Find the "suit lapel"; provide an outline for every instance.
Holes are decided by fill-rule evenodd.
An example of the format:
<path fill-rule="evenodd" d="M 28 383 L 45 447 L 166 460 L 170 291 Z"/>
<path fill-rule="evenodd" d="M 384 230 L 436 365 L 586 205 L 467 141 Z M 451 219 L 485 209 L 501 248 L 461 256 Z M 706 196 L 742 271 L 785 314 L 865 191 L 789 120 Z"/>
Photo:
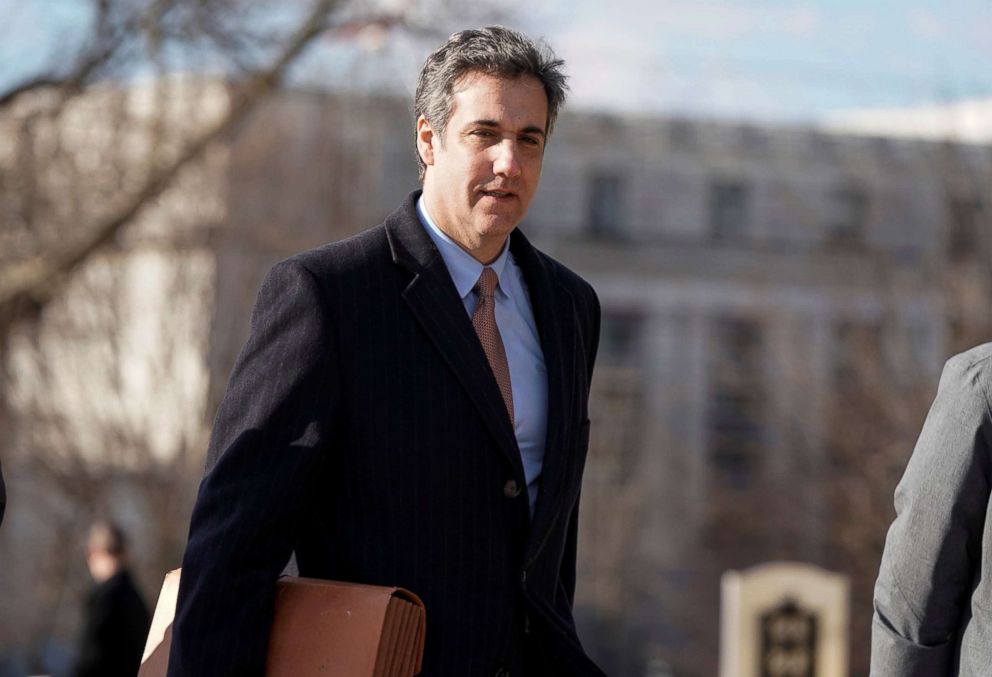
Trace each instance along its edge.
<path fill-rule="evenodd" d="M 539 550 L 556 519 L 561 508 L 560 496 L 570 460 L 566 451 L 569 447 L 569 409 L 574 391 L 576 348 L 571 309 L 573 301 L 570 294 L 561 283 L 522 233 L 517 229 L 511 237 L 511 251 L 524 274 L 541 340 L 548 380 L 548 412 L 545 451 L 538 499 L 527 548 L 528 556 Z"/>
<path fill-rule="evenodd" d="M 415 192 L 385 223 L 394 261 L 414 275 L 402 295 L 414 316 L 470 397 L 501 450 L 520 478 L 524 476 L 520 452 L 499 389 L 474 330 L 441 256 L 419 221 L 415 204 L 420 192 Z M 511 251 L 524 274 L 540 336 L 548 379 L 548 415 L 545 451 L 538 499 L 527 545 L 527 559 L 538 553 L 562 509 L 560 497 L 571 459 L 567 451 L 571 446 L 570 427 L 578 423 L 568 417 L 575 390 L 577 349 L 571 295 L 523 234 L 517 229 L 511 237 Z"/>
<path fill-rule="evenodd" d="M 419 191 L 408 196 L 406 202 L 386 220 L 385 225 L 394 261 L 411 272 L 413 277 L 401 295 L 416 319 L 460 382 L 482 417 L 487 427 L 519 477 L 523 477 L 521 457 L 499 388 L 474 329 L 455 288 L 443 259 L 419 221 L 415 206 Z"/>

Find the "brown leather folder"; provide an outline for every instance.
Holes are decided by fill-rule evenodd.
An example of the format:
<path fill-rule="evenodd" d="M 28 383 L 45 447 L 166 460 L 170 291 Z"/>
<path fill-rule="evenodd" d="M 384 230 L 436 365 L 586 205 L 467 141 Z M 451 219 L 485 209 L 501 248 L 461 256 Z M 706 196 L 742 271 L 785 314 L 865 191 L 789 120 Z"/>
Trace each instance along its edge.
<path fill-rule="evenodd" d="M 276 602 L 266 670 L 266 677 L 412 677 L 421 671 L 425 634 L 425 607 L 416 595 L 403 589 L 296 577 L 281 577 L 277 584 Z M 166 575 L 153 618 L 138 677 L 165 677 L 179 582 L 180 569 Z"/>

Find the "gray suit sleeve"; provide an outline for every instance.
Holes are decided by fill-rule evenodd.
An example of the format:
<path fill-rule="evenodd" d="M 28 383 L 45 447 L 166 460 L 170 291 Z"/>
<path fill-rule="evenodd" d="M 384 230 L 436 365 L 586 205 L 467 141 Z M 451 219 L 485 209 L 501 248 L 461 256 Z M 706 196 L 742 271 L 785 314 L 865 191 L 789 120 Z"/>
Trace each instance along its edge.
<path fill-rule="evenodd" d="M 937 394 L 904 475 L 895 492 L 896 517 L 889 530 L 875 588 L 871 659 L 872 677 L 938 677 L 952 674 L 963 615 L 967 612 L 981 557 L 981 542 L 989 495 L 988 397 L 989 358 L 977 359 L 973 352 L 953 357 L 944 368 Z"/>

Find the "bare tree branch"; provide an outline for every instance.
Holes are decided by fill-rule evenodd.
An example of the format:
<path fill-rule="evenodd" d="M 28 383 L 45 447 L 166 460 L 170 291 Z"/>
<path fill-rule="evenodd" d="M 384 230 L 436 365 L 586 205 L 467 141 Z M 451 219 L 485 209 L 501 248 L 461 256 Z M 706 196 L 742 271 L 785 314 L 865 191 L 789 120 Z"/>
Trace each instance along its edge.
<path fill-rule="evenodd" d="M 209 146 L 229 133 L 251 112 L 254 107 L 280 80 L 287 68 L 311 41 L 327 28 L 328 16 L 339 0 L 318 0 L 307 18 L 286 43 L 279 54 L 268 67 L 256 73 L 238 90 L 221 120 L 191 141 L 179 155 L 165 166 L 154 170 L 139 190 L 121 207 L 94 227 L 83 241 L 48 257 L 38 256 L 11 264 L 0 276 L 0 333 L 4 333 L 17 322 L 37 315 L 65 283 L 66 278 L 93 254 L 115 241 L 118 235 L 150 201 L 161 195 L 183 168 L 200 157 Z"/>
<path fill-rule="evenodd" d="M 27 93 L 49 89 L 62 90 L 63 98 L 80 90 L 96 76 L 118 53 L 134 29 L 146 21 L 146 15 L 138 14 L 128 17 L 117 26 L 111 24 L 109 3 L 105 0 L 97 0 L 97 24 L 94 34 L 94 43 L 88 46 L 74 68 L 67 73 L 61 74 L 52 72 L 26 78 L 0 94 L 0 109 L 10 106 Z M 174 6 L 177 0 L 156 0 L 148 12 L 161 16 Z"/>

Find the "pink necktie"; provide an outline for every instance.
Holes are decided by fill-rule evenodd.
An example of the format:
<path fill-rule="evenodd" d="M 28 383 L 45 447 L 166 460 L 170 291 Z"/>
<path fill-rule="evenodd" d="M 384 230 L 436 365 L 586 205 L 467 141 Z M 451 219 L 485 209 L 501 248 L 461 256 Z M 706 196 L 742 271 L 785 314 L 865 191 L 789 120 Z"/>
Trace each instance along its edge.
<path fill-rule="evenodd" d="M 496 322 L 494 293 L 499 281 L 496 273 L 491 267 L 485 267 L 474 289 L 478 298 L 472 317 L 472 323 L 478 336 L 498 385 L 504 401 L 511 423 L 514 419 L 510 374 L 503 342 Z"/>

